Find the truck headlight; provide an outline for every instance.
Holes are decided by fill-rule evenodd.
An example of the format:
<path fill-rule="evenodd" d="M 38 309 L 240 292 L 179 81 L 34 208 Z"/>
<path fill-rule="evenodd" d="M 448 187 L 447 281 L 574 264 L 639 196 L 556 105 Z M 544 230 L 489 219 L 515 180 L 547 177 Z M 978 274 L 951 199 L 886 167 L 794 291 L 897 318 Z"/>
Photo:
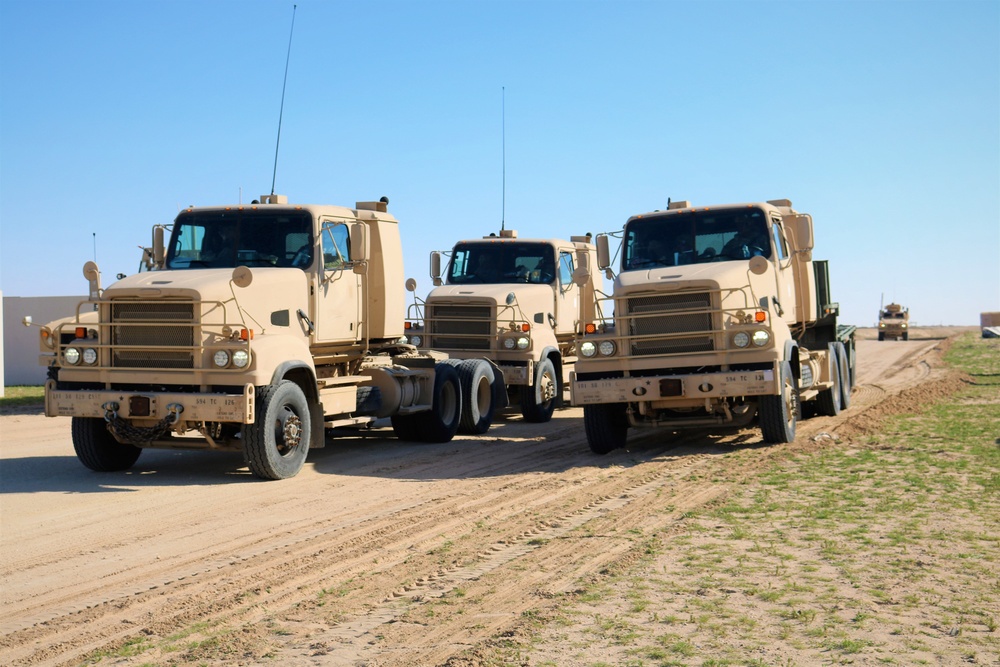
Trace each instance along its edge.
<path fill-rule="evenodd" d="M 762 330 L 757 330 L 753 332 L 752 340 L 753 344 L 758 347 L 762 347 L 766 345 L 770 342 L 770 335 L 768 331 Z"/>
<path fill-rule="evenodd" d="M 745 332 L 740 331 L 735 334 L 732 339 L 734 345 L 738 348 L 746 348 L 750 343 L 750 336 Z"/>
<path fill-rule="evenodd" d="M 515 339 L 511 338 L 504 338 L 503 343 L 504 349 L 513 350 L 516 344 Z"/>
<path fill-rule="evenodd" d="M 239 368 L 243 368 L 248 365 L 250 358 L 249 353 L 245 350 L 235 350 L 232 355 L 232 362 L 235 367 Z"/>
<path fill-rule="evenodd" d="M 85 364 L 90 365 L 94 365 L 97 361 L 98 356 L 96 350 L 92 348 L 85 348 L 82 353 L 82 359 Z"/>
<path fill-rule="evenodd" d="M 526 350 L 529 345 L 529 339 L 526 337 L 519 337 L 516 342 L 517 348 L 521 350 Z"/>
<path fill-rule="evenodd" d="M 81 355 L 78 349 L 74 347 L 67 347 L 64 351 L 63 355 L 66 362 L 71 365 L 75 365 L 79 363 Z"/>
<path fill-rule="evenodd" d="M 230 357 L 229 353 L 225 350 L 217 350 L 213 356 L 213 362 L 217 367 L 222 368 L 227 367 L 230 361 Z"/>
<path fill-rule="evenodd" d="M 603 356 L 611 356 L 615 354 L 616 350 L 616 346 L 614 342 L 610 340 L 604 340 L 599 343 L 598 348 L 598 352 Z"/>
<path fill-rule="evenodd" d="M 596 345 L 590 341 L 586 341 L 581 344 L 580 348 L 580 352 L 582 356 L 587 357 L 592 357 L 597 353 Z"/>
<path fill-rule="evenodd" d="M 410 344 L 414 345 L 415 346 L 420 346 L 422 342 L 422 337 L 419 335 L 411 335 L 410 338 Z"/>

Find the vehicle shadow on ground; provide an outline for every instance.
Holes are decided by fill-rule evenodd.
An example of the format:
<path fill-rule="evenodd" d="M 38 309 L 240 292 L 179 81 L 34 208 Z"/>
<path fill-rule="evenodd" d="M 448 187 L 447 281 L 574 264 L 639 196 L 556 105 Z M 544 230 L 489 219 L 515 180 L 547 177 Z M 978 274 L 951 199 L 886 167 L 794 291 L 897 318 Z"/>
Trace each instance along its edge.
<path fill-rule="evenodd" d="M 74 455 L 6 458 L 0 462 L 0 496 L 7 494 L 45 492 L 84 493 L 132 492 L 145 487 L 170 486 L 204 486 L 258 481 L 245 466 L 242 454 L 238 452 L 155 450 L 145 450 L 135 465 L 129 470 L 113 472 L 95 472 L 84 467 Z"/>

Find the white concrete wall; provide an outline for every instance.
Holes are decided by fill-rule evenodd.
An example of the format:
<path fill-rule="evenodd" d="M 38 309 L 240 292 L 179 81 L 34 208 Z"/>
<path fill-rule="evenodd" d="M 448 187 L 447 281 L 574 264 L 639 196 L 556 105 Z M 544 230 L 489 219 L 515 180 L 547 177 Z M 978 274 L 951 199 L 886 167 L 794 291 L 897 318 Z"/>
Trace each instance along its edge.
<path fill-rule="evenodd" d="M 75 314 L 78 304 L 87 298 L 83 296 L 63 296 L 59 297 L 2 297 L 2 333 L 0 333 L 0 370 L 2 374 L 4 386 L 28 385 L 43 385 L 46 378 L 46 368 L 40 365 L 39 328 L 35 326 L 25 327 L 22 323 L 23 316 L 30 315 L 36 324 L 43 325 L 57 319 Z"/>

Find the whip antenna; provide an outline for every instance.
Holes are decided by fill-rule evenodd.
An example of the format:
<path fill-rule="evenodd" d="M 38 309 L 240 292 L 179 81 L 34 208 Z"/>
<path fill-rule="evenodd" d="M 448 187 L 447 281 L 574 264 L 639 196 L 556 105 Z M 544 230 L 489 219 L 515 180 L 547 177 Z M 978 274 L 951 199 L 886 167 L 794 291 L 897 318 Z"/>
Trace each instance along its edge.
<path fill-rule="evenodd" d="M 502 214 L 501 231 L 505 231 L 505 87 L 502 87 Z"/>
<path fill-rule="evenodd" d="M 280 137 L 283 113 L 283 106 L 287 81 L 288 67 L 290 59 L 290 53 L 294 28 L 295 13 L 298 5 L 293 5 L 293 14 L 286 58 L 286 65 L 284 75 L 281 102 L 279 112 L 279 119 L 275 155 L 271 195 L 275 194 L 276 173 L 278 157 L 278 149 L 280 145 Z"/>

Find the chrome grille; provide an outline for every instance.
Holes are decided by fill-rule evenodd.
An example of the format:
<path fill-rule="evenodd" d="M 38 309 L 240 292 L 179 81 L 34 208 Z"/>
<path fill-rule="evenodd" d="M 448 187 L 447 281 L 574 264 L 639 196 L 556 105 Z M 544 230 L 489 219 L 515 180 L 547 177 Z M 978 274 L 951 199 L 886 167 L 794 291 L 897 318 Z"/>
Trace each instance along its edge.
<path fill-rule="evenodd" d="M 113 351 L 112 365 L 116 367 L 133 368 L 194 368 L 194 304 L 190 302 L 116 302 L 111 304 L 112 340 Z M 166 350 L 165 347 L 185 348 L 177 351 Z"/>
<path fill-rule="evenodd" d="M 711 351 L 714 347 L 712 334 L 711 301 L 709 293 L 638 296 L 627 299 L 628 327 L 632 355 L 651 355 Z"/>
<path fill-rule="evenodd" d="M 429 339 L 429 346 L 438 349 L 477 350 L 490 350 L 495 336 L 495 328 L 491 306 L 485 305 L 428 304 L 426 323 Z"/>

